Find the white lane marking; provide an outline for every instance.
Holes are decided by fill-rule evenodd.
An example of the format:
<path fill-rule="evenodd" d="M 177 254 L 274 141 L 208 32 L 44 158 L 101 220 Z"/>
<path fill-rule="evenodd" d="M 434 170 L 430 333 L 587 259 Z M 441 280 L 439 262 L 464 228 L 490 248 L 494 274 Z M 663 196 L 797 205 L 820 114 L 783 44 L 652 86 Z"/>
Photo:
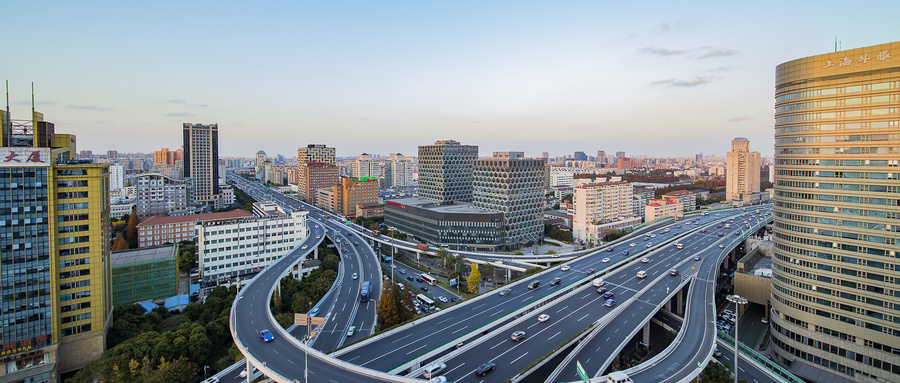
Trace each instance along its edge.
<path fill-rule="evenodd" d="M 552 339 L 558 335 L 560 335 L 561 331 L 559 332 L 558 332 L 552 336 L 548 338 L 548 340 Z"/>
<path fill-rule="evenodd" d="M 464 328 L 461 328 L 451 333 L 452 334 L 456 334 L 458 332 L 462 331 L 466 329 L 466 327 L 462 327 Z"/>
<path fill-rule="evenodd" d="M 505 341 L 507 340 L 504 340 L 502 341 L 496 345 L 490 348 L 493 349 L 507 342 Z"/>
<path fill-rule="evenodd" d="M 425 344 L 420 347 L 413 350 L 407 353 L 407 355 L 408 355 L 418 350 L 428 346 L 428 344 Z"/>
<path fill-rule="evenodd" d="M 521 356 L 517 358 L 510 363 L 511 364 L 515 363 L 515 362 L 524 357 L 529 353 L 527 352 L 525 353 Z"/>

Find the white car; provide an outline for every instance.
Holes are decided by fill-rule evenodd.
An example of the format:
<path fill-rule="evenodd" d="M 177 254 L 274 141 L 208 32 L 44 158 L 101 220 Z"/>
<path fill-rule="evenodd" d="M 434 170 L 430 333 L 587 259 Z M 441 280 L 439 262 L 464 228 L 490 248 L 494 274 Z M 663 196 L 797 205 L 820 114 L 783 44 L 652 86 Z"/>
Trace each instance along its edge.
<path fill-rule="evenodd" d="M 242 378 L 246 378 L 248 374 L 248 371 L 245 369 L 241 371 L 242 372 L 238 375 Z M 252 371 L 255 373 L 258 369 L 254 366 L 252 366 Z"/>
<path fill-rule="evenodd" d="M 395 269 L 396 269 L 396 265 L 393 265 L 392 263 L 391 267 Z"/>
<path fill-rule="evenodd" d="M 724 246 L 725 245 L 721 244 L 717 246 L 720 248 L 724 248 Z"/>
<path fill-rule="evenodd" d="M 642 258 L 641 262 L 644 263 L 648 263 L 649 261 L 649 259 L 647 258 Z"/>
<path fill-rule="evenodd" d="M 630 246 L 631 247 L 635 247 L 636 245 L 636 243 L 630 243 L 629 247 Z"/>
<path fill-rule="evenodd" d="M 439 298 L 437 299 L 443 303 L 447 303 L 448 301 L 449 300 L 445 297 L 443 296 L 439 296 L 441 297 L 437 297 Z"/>
<path fill-rule="evenodd" d="M 603 258 L 601 262 L 603 263 L 607 263 L 611 261 L 610 260 L 609 258 Z"/>
<path fill-rule="evenodd" d="M 429 381 L 432 383 L 444 383 L 448 382 L 447 378 L 444 376 L 438 376 L 433 378 Z"/>
<path fill-rule="evenodd" d="M 550 318 L 548 314 L 542 314 L 538 317 L 538 321 L 542 323 L 548 321 Z"/>
<path fill-rule="evenodd" d="M 570 270 L 570 266 L 566 265 L 564 265 L 559 269 L 562 271 L 566 271 Z"/>

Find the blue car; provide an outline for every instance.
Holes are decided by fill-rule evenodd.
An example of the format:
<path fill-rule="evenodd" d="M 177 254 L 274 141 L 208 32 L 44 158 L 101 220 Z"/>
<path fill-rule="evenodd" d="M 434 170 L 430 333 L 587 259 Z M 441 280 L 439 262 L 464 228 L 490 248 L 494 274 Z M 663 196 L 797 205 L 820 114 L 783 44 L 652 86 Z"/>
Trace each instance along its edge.
<path fill-rule="evenodd" d="M 603 298 L 609 299 L 614 297 L 614 293 L 612 292 L 608 292 L 603 295 Z"/>
<path fill-rule="evenodd" d="M 616 301 L 613 299 L 609 299 L 605 302 L 605 306 L 611 307 L 611 306 L 615 305 Z"/>
<path fill-rule="evenodd" d="M 273 335 L 268 329 L 263 329 L 265 330 L 260 331 L 260 337 L 266 342 L 270 342 L 274 340 L 274 336 Z"/>

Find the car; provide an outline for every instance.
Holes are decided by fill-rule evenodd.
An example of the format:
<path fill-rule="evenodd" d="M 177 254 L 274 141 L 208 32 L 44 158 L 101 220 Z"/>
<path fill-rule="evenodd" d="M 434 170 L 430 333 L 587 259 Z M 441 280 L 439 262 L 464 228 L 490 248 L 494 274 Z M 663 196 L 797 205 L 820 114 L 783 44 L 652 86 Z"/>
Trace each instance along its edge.
<path fill-rule="evenodd" d="M 762 318 L 761 321 L 761 323 L 766 324 L 770 323 L 769 322 L 766 318 Z"/>
<path fill-rule="evenodd" d="M 356 326 L 350 326 L 350 327 L 347 332 L 347 335 L 345 336 L 349 337 L 354 335 L 356 330 Z"/>
<path fill-rule="evenodd" d="M 723 237 L 725 233 L 723 232 L 724 233 L 719 233 L 718 235 L 719 237 Z"/>
<path fill-rule="evenodd" d="M 559 258 L 560 256 L 560 254 L 553 254 L 552 253 L 551 258 Z"/>
<path fill-rule="evenodd" d="M 542 314 L 538 317 L 538 321 L 542 323 L 548 321 L 550 317 L 549 316 L 548 314 Z"/>
<path fill-rule="evenodd" d="M 722 356 L 722 354 L 719 350 L 718 348 L 715 348 L 713 352 L 713 356 L 717 358 Z"/>
<path fill-rule="evenodd" d="M 348 251 L 347 248 L 342 248 L 343 253 L 344 252 L 347 252 Z"/>
<path fill-rule="evenodd" d="M 428 292 L 428 288 L 424 286 L 420 288 L 425 292 Z"/>
<path fill-rule="evenodd" d="M 439 299 L 438 300 L 443 303 L 447 303 L 448 301 L 447 297 L 441 296 L 437 298 Z"/>
<path fill-rule="evenodd" d="M 669 274 L 672 276 L 677 276 L 678 274 L 678 270 L 676 269 L 670 269 Z"/>
<path fill-rule="evenodd" d="M 636 245 L 636 243 L 630 243 L 629 247 L 630 246 L 631 247 L 635 247 Z"/>
<path fill-rule="evenodd" d="M 694 258 L 695 261 L 699 261 L 700 260 L 700 256 L 699 255 L 695 255 Z"/>
<path fill-rule="evenodd" d="M 650 237 L 652 238 L 656 238 L 656 234 L 651 234 Z"/>
<path fill-rule="evenodd" d="M 413 281 L 413 278 L 411 276 L 407 276 L 406 279 L 409 281 Z"/>
<path fill-rule="evenodd" d="M 572 268 L 571 267 L 567 265 L 563 265 L 560 269 L 562 271 L 568 271 Z"/>
<path fill-rule="evenodd" d="M 316 235 L 316 238 L 319 239 L 322 237 L 320 235 Z"/>
<path fill-rule="evenodd" d="M 317 307 L 318 308 L 314 308 L 309 312 L 309 316 L 315 316 L 319 313 L 320 309 Z"/>
<path fill-rule="evenodd" d="M 652 243 L 648 243 L 646 246 L 647 248 L 651 248 L 653 245 Z"/>
<path fill-rule="evenodd" d="M 649 263 L 649 258 L 645 258 L 647 257 L 641 259 L 642 264 L 643 263 Z"/>
<path fill-rule="evenodd" d="M 396 269 L 396 265 L 392 264 L 391 267 L 394 269 Z"/>
<path fill-rule="evenodd" d="M 603 298 L 609 299 L 614 298 L 614 293 L 612 292 L 607 292 L 603 294 Z"/>
<path fill-rule="evenodd" d="M 723 244 L 719 244 L 718 247 L 720 248 L 724 248 L 724 245 Z"/>
<path fill-rule="evenodd" d="M 613 252 L 615 250 L 614 247 L 609 247 L 605 250 L 608 252 Z"/>
<path fill-rule="evenodd" d="M 446 377 L 444 376 L 438 376 L 431 378 L 430 382 L 433 383 L 445 383 L 448 381 Z"/>
<path fill-rule="evenodd" d="M 476 375 L 480 376 L 484 376 L 486 373 L 491 371 L 495 369 L 496 365 L 493 363 L 489 362 L 481 365 L 475 371 Z"/>
<path fill-rule="evenodd" d="M 355 241 L 354 244 L 354 246 L 358 246 L 359 244 L 359 243 Z"/>
<path fill-rule="evenodd" d="M 270 342 L 274 340 L 274 337 L 272 333 L 267 329 L 263 329 L 260 333 L 260 337 L 266 342 Z"/>
<path fill-rule="evenodd" d="M 722 228 L 722 225 L 720 224 L 716 226 L 718 227 L 716 228 Z"/>
<path fill-rule="evenodd" d="M 452 298 L 451 296 L 450 301 L 453 303 L 457 302 L 457 298 L 453 297 Z"/>
<path fill-rule="evenodd" d="M 561 278 L 557 277 L 553 278 L 555 279 L 552 279 L 549 285 L 552 286 L 553 286 L 557 285 L 561 283 Z"/>
<path fill-rule="evenodd" d="M 648 241 L 649 239 L 649 237 L 645 237 L 644 239 L 643 237 L 643 241 Z"/>
<path fill-rule="evenodd" d="M 734 233 L 736 236 L 740 235 L 740 232 L 736 232 Z"/>
<path fill-rule="evenodd" d="M 590 270 L 589 268 L 586 272 L 586 274 L 591 274 L 596 270 L 592 268 Z"/>
<path fill-rule="evenodd" d="M 501 296 L 505 296 L 510 294 L 511 293 L 511 289 L 507 288 L 502 290 L 501 290 L 499 294 Z"/>
<path fill-rule="evenodd" d="M 302 245 L 301 249 L 304 250 L 308 248 L 308 245 Z"/>
<path fill-rule="evenodd" d="M 242 378 L 246 378 L 248 374 L 248 370 L 247 369 L 243 369 L 239 375 Z M 251 366 L 252 370 L 254 373 L 258 371 L 258 370 L 255 366 Z"/>
<path fill-rule="evenodd" d="M 517 341 L 521 340 L 525 338 L 526 334 L 524 331 L 519 330 L 512 333 L 511 338 L 511 340 L 516 341 Z"/>
<path fill-rule="evenodd" d="M 622 255 L 624 256 L 628 256 L 629 255 L 629 251 L 624 251 Z"/>
<path fill-rule="evenodd" d="M 605 303 L 604 305 L 608 307 L 611 307 L 615 305 L 616 301 L 613 299 L 608 299 Z"/>
<path fill-rule="evenodd" d="M 603 287 L 601 287 L 597 289 L 598 294 L 605 294 L 607 292 L 607 288 Z"/>
<path fill-rule="evenodd" d="M 355 280 L 358 278 L 358 274 L 357 273 L 353 273 L 352 275 L 352 279 Z"/>
<path fill-rule="evenodd" d="M 603 258 L 601 262 L 603 263 L 607 263 L 611 261 L 610 260 L 609 258 Z"/>
<path fill-rule="evenodd" d="M 343 242 L 344 245 L 349 245 L 349 242 L 345 240 Z"/>
<path fill-rule="evenodd" d="M 405 269 L 401 269 L 400 271 L 399 269 L 400 274 L 406 274 L 406 270 Z"/>
<path fill-rule="evenodd" d="M 398 286 L 400 291 L 402 291 L 406 288 L 405 287 L 402 283 L 397 283 L 397 287 Z"/>
<path fill-rule="evenodd" d="M 423 279 L 419 277 L 417 277 L 416 276 L 415 281 L 420 283 L 423 282 Z"/>

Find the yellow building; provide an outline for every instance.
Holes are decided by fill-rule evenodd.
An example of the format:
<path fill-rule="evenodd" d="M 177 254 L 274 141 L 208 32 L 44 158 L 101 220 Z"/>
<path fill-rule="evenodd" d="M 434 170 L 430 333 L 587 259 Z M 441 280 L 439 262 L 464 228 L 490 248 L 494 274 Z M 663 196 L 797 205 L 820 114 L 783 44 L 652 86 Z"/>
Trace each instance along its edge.
<path fill-rule="evenodd" d="M 59 374 L 77 369 L 99 358 L 105 349 L 105 334 L 111 323 L 112 298 L 111 293 L 109 175 L 108 165 L 96 165 L 87 160 L 75 160 L 75 136 L 55 133 L 53 124 L 45 121 L 40 113 L 35 112 L 31 121 L 9 120 L 9 113 L 3 112 L 3 124 L 0 135 L 0 200 L 10 203 L 0 208 L 0 225 L 9 236 L 0 236 L 0 283 L 3 291 L 21 290 L 3 298 L 4 309 L 1 314 L 3 338 L 0 362 L 6 366 L 0 370 L 0 381 L 58 381 Z"/>
<path fill-rule="evenodd" d="M 759 193 L 760 189 L 760 173 L 761 161 L 759 152 L 749 152 L 749 141 L 745 138 L 735 138 L 732 142 L 732 150 L 727 153 L 726 166 L 726 200 L 743 200 L 743 197 L 749 194 Z M 685 210 L 694 210 L 685 208 Z"/>
<path fill-rule="evenodd" d="M 774 236 L 771 325 L 773 350 L 778 360 L 802 378 L 817 381 L 900 382 L 900 294 L 897 258 L 900 246 L 900 136 L 900 42 L 884 44 L 814 56 L 783 63 L 776 68 L 775 101 Z"/>

